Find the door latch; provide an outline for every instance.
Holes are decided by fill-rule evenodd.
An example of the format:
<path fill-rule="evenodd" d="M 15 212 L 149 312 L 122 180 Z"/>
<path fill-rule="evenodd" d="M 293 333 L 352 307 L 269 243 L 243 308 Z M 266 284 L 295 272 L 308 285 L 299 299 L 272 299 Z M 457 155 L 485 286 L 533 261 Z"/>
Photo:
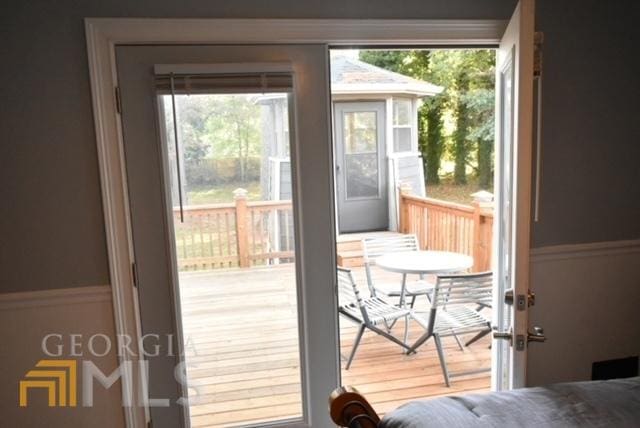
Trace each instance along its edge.
<path fill-rule="evenodd" d="M 536 297 L 534 292 L 529 289 L 526 295 L 522 294 L 514 295 L 514 289 L 507 289 L 504 294 L 504 302 L 508 305 L 512 305 L 516 304 L 516 309 L 520 311 L 524 310 L 528 307 L 534 306 Z"/>
<path fill-rule="evenodd" d="M 508 340 L 511 345 L 513 336 L 512 332 L 512 328 L 510 328 L 509 331 L 504 331 L 502 332 L 498 331 L 494 331 L 493 334 L 493 338 L 496 339 L 501 339 Z"/>
<path fill-rule="evenodd" d="M 509 341 L 510 346 L 514 346 L 517 351 L 524 351 L 526 347 L 526 341 L 524 335 L 516 335 L 514 341 L 513 331 L 511 327 L 508 332 L 504 332 L 494 331 L 493 336 L 496 339 L 504 339 Z"/>
<path fill-rule="evenodd" d="M 507 289 L 504 294 L 504 300 L 505 304 L 510 305 L 515 305 L 518 311 L 522 311 L 526 309 L 527 301 L 526 296 L 522 294 L 515 295 L 514 290 L 512 289 Z"/>
<path fill-rule="evenodd" d="M 509 305 L 513 305 L 514 301 L 514 293 L 513 289 L 507 289 L 504 294 L 504 300 L 505 304 Z"/>

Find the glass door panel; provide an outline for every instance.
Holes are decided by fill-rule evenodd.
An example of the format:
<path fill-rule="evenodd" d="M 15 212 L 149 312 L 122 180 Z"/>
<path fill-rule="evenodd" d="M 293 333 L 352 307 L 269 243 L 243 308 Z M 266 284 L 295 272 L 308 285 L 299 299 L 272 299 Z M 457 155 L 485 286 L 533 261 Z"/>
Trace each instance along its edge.
<path fill-rule="evenodd" d="M 149 387 L 139 393 L 164 402 L 167 406 L 150 405 L 147 412 L 155 428 L 173 428 L 182 426 L 293 425 L 330 426 L 325 398 L 338 385 L 339 367 L 336 355 L 337 321 L 334 284 L 335 272 L 331 161 L 327 53 L 325 45 L 213 46 L 134 46 L 115 46 L 122 111 L 121 122 L 139 306 L 141 335 L 173 338 L 159 342 L 152 355 L 147 355 Z"/>
<path fill-rule="evenodd" d="M 160 106 L 164 145 L 169 173 L 173 219 L 173 235 L 176 254 L 191 427 L 256 423 L 302 417 L 301 377 L 295 264 L 295 232 L 293 226 L 289 156 L 280 159 L 277 154 L 288 153 L 289 146 L 288 93 L 250 94 L 226 94 L 160 95 Z M 272 406 L 278 400 L 282 405 Z"/>
<path fill-rule="evenodd" d="M 376 111 L 373 112 L 345 112 L 343 116 L 345 145 L 346 187 L 347 199 L 373 197 L 377 198 L 379 194 L 379 182 L 378 151 Z"/>

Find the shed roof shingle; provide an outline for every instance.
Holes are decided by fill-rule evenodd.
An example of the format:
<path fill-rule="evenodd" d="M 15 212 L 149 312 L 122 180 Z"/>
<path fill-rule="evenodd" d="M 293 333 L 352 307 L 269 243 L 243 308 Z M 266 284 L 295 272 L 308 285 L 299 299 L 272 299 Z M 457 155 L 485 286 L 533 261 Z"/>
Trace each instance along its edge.
<path fill-rule="evenodd" d="M 367 92 L 371 93 L 378 92 L 402 92 L 422 96 L 432 96 L 442 92 L 443 88 L 428 82 L 416 79 L 372 65 L 357 59 L 338 54 L 331 57 L 331 81 L 334 92 Z"/>

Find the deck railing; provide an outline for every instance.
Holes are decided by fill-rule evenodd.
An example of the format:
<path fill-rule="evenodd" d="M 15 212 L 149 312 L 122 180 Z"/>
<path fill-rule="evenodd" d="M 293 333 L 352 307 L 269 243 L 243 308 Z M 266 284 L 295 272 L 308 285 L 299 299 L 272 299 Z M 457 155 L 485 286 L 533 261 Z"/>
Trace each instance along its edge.
<path fill-rule="evenodd" d="M 251 202 L 247 201 L 247 192 L 239 188 L 234 194 L 234 203 L 218 204 L 184 208 L 184 223 L 181 222 L 179 209 L 174 209 L 174 221 L 176 232 L 176 250 L 179 270 L 211 269 L 229 267 L 246 267 L 292 261 L 294 254 L 292 208 L 291 201 L 263 201 Z"/>
<path fill-rule="evenodd" d="M 415 233 L 424 249 L 457 252 L 469 255 L 474 258 L 473 271 L 477 272 L 491 269 L 493 212 L 492 206 L 476 202 L 471 206 L 434 199 L 420 197 L 402 193 L 400 197 L 400 232 L 405 233 Z"/>
<path fill-rule="evenodd" d="M 294 242 L 292 208 L 291 201 L 247 201 L 247 191 L 240 189 L 233 193 L 235 202 L 184 208 L 184 223 L 180 222 L 179 209 L 174 209 L 174 222 L 176 230 L 176 247 L 179 270 L 194 270 L 233 267 L 247 267 L 292 262 L 294 257 Z M 464 205 L 435 199 L 418 197 L 404 193 L 400 195 L 400 233 L 416 233 L 423 249 L 450 251 L 468 254 L 474 258 L 474 271 L 482 271 L 491 269 L 493 209 L 485 204 Z"/>

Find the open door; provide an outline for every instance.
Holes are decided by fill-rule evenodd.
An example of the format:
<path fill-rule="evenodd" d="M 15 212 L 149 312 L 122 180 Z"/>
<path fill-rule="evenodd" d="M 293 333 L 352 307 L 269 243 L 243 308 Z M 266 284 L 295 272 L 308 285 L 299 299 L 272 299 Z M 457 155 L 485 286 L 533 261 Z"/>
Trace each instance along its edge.
<path fill-rule="evenodd" d="M 499 197 L 496 203 L 496 227 L 495 240 L 496 280 L 494 298 L 494 315 L 495 339 L 493 349 L 493 388 L 498 390 L 523 387 L 526 379 L 526 353 L 528 338 L 528 308 L 531 303 L 529 288 L 530 211 L 533 104 L 534 0 L 521 0 L 517 6 L 504 34 L 497 53 L 496 70 L 496 193 Z"/>

